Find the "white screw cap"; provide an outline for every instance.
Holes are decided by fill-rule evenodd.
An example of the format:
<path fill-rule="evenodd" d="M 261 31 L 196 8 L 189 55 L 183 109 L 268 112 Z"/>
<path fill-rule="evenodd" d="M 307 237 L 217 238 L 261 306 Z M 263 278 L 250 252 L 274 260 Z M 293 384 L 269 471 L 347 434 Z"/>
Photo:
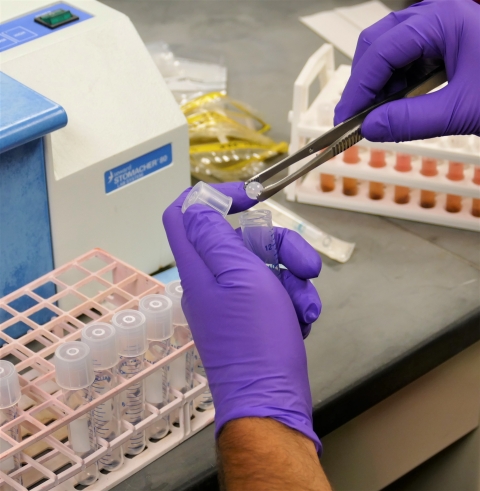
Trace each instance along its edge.
<path fill-rule="evenodd" d="M 122 356 L 132 357 L 140 355 L 146 352 L 147 348 L 146 325 L 146 319 L 144 314 L 136 310 L 129 309 L 117 312 L 112 319 L 112 323 L 117 333 L 118 345 L 118 353 Z"/>
<path fill-rule="evenodd" d="M 10 362 L 4 360 L 0 360 L 0 409 L 7 408 L 17 403 L 21 396 L 21 392 L 18 375 L 13 364 Z"/>
<path fill-rule="evenodd" d="M 82 342 L 86 343 L 90 348 L 94 370 L 107 369 L 117 365 L 119 359 L 117 343 L 117 337 L 115 328 L 111 325 L 106 323 L 99 322 L 86 325 L 82 330 Z"/>
<path fill-rule="evenodd" d="M 90 386 L 94 380 L 93 366 L 89 346 L 83 342 L 77 341 L 63 343 L 56 349 L 55 354 L 54 361 L 56 373 L 56 382 L 61 388 L 69 390 L 75 390 L 84 388 Z"/>
<path fill-rule="evenodd" d="M 173 325 L 187 325 L 188 323 L 182 309 L 181 301 L 183 294 L 183 289 L 180 280 L 176 280 L 167 284 L 165 288 L 165 295 L 172 301 L 173 307 Z"/>
<path fill-rule="evenodd" d="M 150 340 L 162 340 L 169 339 L 173 334 L 173 320 L 172 316 L 173 306 L 171 299 L 166 296 L 158 294 L 152 294 L 144 297 L 140 300 L 139 309 L 146 317 L 147 329 L 147 338 Z"/>

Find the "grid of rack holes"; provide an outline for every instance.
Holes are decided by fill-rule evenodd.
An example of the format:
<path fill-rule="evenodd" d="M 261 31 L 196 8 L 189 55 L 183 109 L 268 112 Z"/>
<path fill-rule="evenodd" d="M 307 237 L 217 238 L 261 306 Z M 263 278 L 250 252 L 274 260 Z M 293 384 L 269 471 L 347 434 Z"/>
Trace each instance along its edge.
<path fill-rule="evenodd" d="M 116 311 L 130 308 L 137 309 L 140 298 L 148 294 L 164 292 L 164 285 L 103 251 L 96 249 L 35 281 L 0 300 L 0 342 L 4 344 L 0 349 L 0 359 L 11 361 L 19 374 L 22 396 L 19 405 L 19 414 L 16 419 L 0 428 L 0 438 L 17 447 L 9 435 L 13 427 L 18 429 L 24 449 L 19 455 L 23 467 L 7 476 L 0 469 L 0 478 L 15 489 L 26 490 L 17 482 L 20 475 L 24 482 L 35 483 L 28 489 L 39 490 L 49 489 L 78 473 L 82 467 L 100 459 L 108 450 L 108 444 L 98 437 L 99 447 L 97 451 L 84 460 L 74 454 L 68 443 L 67 422 L 61 423 L 75 412 L 63 404 L 60 389 L 55 382 L 55 373 L 52 358 L 57 347 L 61 343 L 80 339 L 82 327 L 93 321 L 109 321 Z M 124 432 L 110 445 L 116 447 L 127 441 L 133 430 L 144 429 L 153 422 L 155 409 L 147 405 L 146 420 L 134 427 L 126 421 L 122 421 Z M 31 330 L 16 340 L 10 337 L 7 332 L 13 327 Z M 164 415 L 180 407 L 181 400 L 173 395 Z M 125 382 L 118 386 L 124 388 L 132 382 Z M 48 427 L 54 423 L 55 430 Z"/>
<path fill-rule="evenodd" d="M 471 201 L 470 196 L 465 196 L 465 191 L 468 190 L 467 195 L 475 194 L 475 199 L 480 199 L 480 185 L 473 183 L 475 164 L 464 164 L 464 179 L 456 181 L 448 179 L 449 163 L 443 160 L 437 160 L 437 175 L 432 177 L 425 177 L 420 174 L 422 156 L 411 155 L 411 170 L 407 172 L 391 172 L 394 168 L 396 163 L 396 152 L 385 151 L 385 167 L 371 168 L 368 163 L 371 149 L 358 145 L 359 151 L 359 163 L 349 164 L 343 162 L 343 153 L 328 162 L 329 166 L 324 166 L 317 171 L 318 179 L 318 191 L 326 196 L 332 191 L 322 190 L 321 175 L 334 175 L 334 190 L 343 194 L 342 187 L 342 177 L 357 179 L 360 185 L 369 178 L 373 181 L 383 183 L 387 185 L 395 185 L 409 187 L 414 194 L 418 190 L 425 189 L 435 191 L 440 195 L 455 194 L 464 197 L 462 210 L 468 209 L 469 214 L 471 211 Z M 449 185 L 450 192 L 441 191 L 438 186 L 438 182 Z M 384 198 L 372 200 L 379 202 L 389 199 L 393 200 L 391 193 L 385 192 Z M 390 172 L 388 177 L 382 175 L 382 171 Z M 443 204 L 444 199 L 440 199 L 437 204 Z M 344 196 L 350 200 L 356 196 Z M 415 179 L 415 186 L 409 184 Z M 362 194 L 359 188 L 358 197 Z"/>

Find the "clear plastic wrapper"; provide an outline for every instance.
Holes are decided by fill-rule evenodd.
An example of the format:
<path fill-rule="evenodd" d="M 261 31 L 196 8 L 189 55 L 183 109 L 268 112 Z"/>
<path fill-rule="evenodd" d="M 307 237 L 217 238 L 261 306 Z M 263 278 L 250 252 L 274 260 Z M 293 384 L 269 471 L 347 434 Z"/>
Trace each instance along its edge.
<path fill-rule="evenodd" d="M 344 241 L 324 232 L 320 229 L 285 207 L 271 200 L 267 200 L 256 205 L 253 209 L 266 209 L 272 212 L 273 225 L 291 229 L 298 233 L 311 245 L 319 252 L 341 263 L 347 262 L 350 258 L 356 244 Z"/>

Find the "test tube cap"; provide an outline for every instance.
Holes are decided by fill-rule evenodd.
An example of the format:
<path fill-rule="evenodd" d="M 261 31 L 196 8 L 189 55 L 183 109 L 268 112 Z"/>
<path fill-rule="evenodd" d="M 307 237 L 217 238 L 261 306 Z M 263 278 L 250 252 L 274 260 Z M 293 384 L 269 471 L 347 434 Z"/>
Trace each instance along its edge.
<path fill-rule="evenodd" d="M 152 340 L 162 340 L 169 339 L 173 334 L 173 320 L 172 316 L 173 304 L 171 299 L 166 296 L 158 294 L 152 294 L 144 297 L 140 300 L 139 309 L 146 317 L 147 333 L 147 339 Z"/>
<path fill-rule="evenodd" d="M 183 289 L 180 280 L 176 280 L 167 284 L 165 288 L 165 295 L 172 301 L 173 311 L 173 325 L 187 325 L 188 323 L 182 309 L 181 301 L 183 294 Z"/>
<path fill-rule="evenodd" d="M 13 364 L 5 360 L 0 360 L 0 409 L 7 408 L 17 403 L 21 396 L 21 392 L 18 375 Z"/>
<path fill-rule="evenodd" d="M 147 346 L 146 327 L 146 319 L 144 314 L 136 310 L 129 309 L 118 312 L 112 317 L 112 323 L 117 333 L 118 345 L 118 351 L 121 356 L 128 356 L 126 357 L 138 356 L 146 352 L 148 345 Z"/>
<path fill-rule="evenodd" d="M 194 204 L 201 204 L 206 205 L 218 212 L 224 217 L 228 214 L 233 201 L 231 197 L 225 195 L 206 183 L 199 181 L 192 189 L 185 199 L 181 209 L 184 214 L 187 208 Z"/>
<path fill-rule="evenodd" d="M 89 346 L 94 370 L 107 369 L 117 365 L 119 357 L 118 353 L 116 329 L 111 325 L 106 323 L 98 322 L 87 325 L 83 328 L 81 336 L 82 342 L 86 343 Z"/>
<path fill-rule="evenodd" d="M 89 346 L 81 341 L 74 341 L 62 344 L 56 349 L 55 354 L 54 361 L 56 373 L 56 382 L 61 388 L 69 390 L 75 390 L 87 387 L 93 383 L 94 379 L 93 365 Z"/>

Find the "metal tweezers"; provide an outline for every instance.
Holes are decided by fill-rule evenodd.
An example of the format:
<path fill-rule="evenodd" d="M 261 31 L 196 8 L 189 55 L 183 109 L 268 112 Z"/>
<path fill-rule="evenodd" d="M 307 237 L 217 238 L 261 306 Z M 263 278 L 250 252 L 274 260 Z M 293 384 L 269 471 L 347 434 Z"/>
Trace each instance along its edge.
<path fill-rule="evenodd" d="M 363 139 L 361 132 L 361 126 L 367 115 L 383 104 L 400 99 L 425 94 L 447 81 L 445 66 L 440 66 L 410 85 L 380 102 L 373 105 L 333 128 L 298 151 L 245 182 L 244 187 L 253 182 L 263 183 L 291 165 L 317 152 L 321 152 L 299 169 L 286 177 L 264 188 L 257 197 L 257 201 L 263 201 L 272 196 L 310 171 L 344 151 Z"/>

